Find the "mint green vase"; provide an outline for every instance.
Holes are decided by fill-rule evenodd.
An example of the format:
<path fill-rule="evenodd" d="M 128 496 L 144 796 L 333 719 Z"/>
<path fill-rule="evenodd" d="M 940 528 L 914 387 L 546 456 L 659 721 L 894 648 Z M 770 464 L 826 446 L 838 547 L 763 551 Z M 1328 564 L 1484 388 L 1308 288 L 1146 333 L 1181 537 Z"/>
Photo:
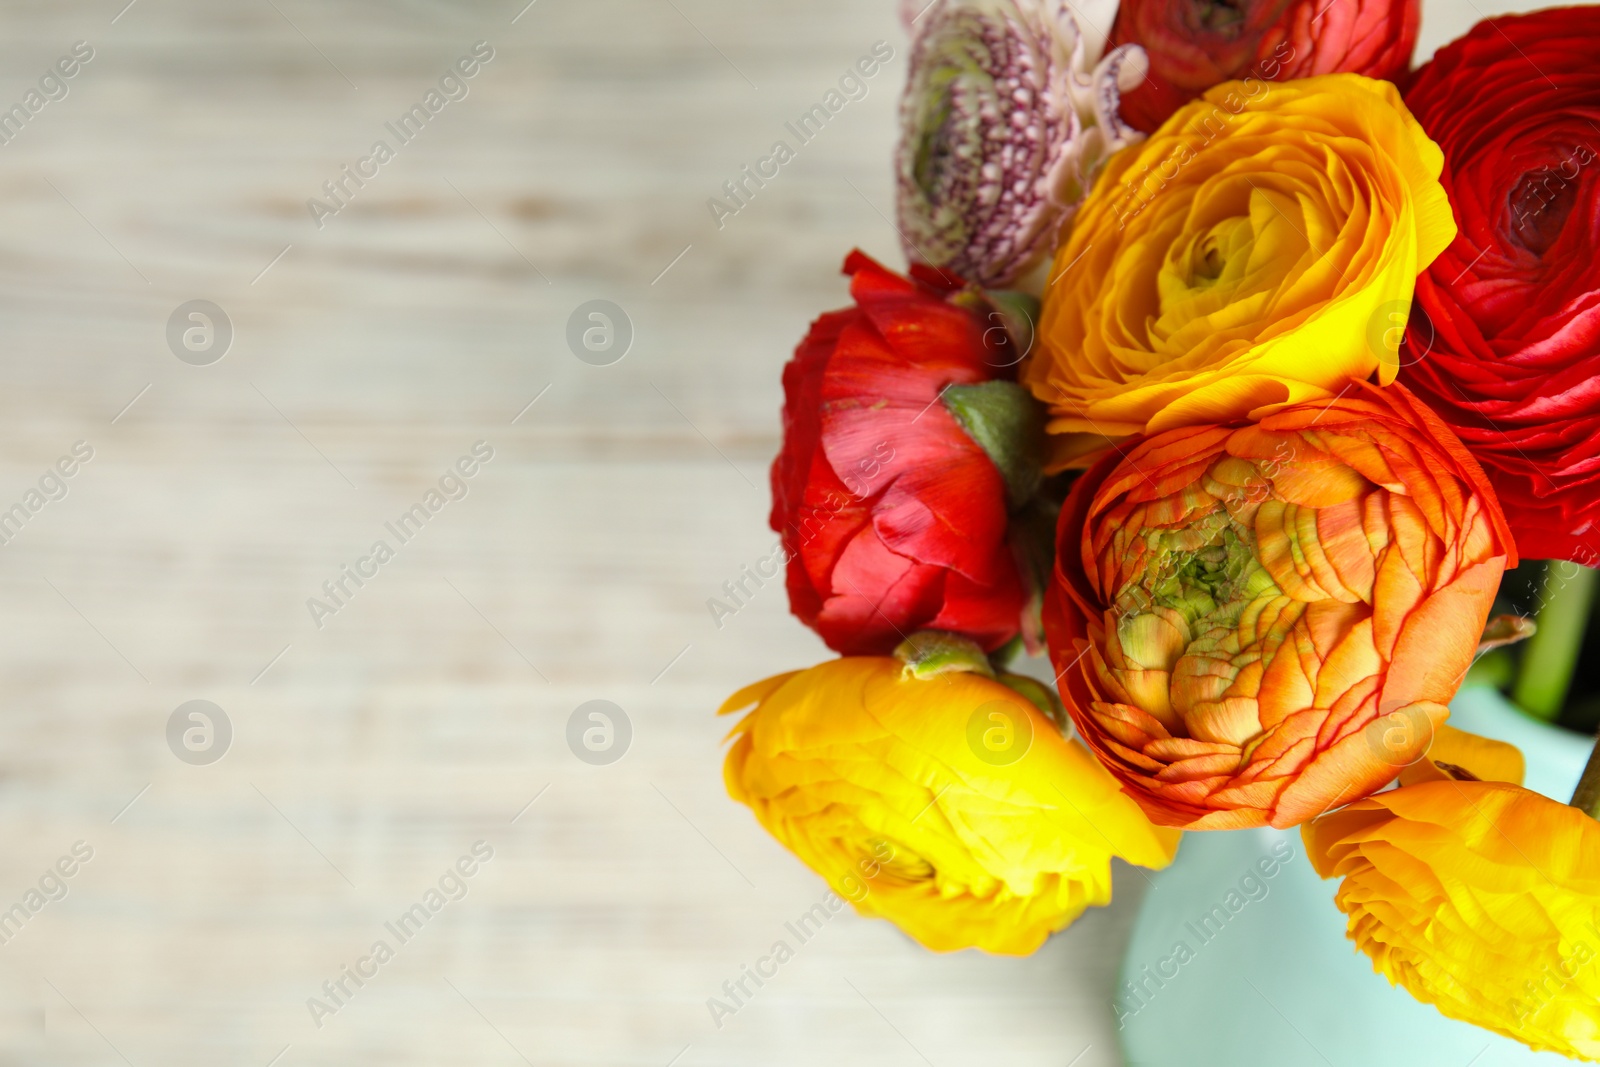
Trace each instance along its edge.
<path fill-rule="evenodd" d="M 1336 882 L 1319 880 L 1307 860 L 1297 829 L 1186 833 L 1174 864 L 1153 874 L 1132 935 L 1114 1002 L 1126 1067 L 1532 1067 L 1570 1062 L 1554 1053 L 1534 1053 L 1519 1043 L 1441 1015 L 1380 976 L 1344 935 L 1345 918 L 1332 903 Z M 1522 716 L 1493 689 L 1463 689 L 1452 703 L 1453 726 L 1518 745 L 1527 759 L 1526 786 L 1564 802 L 1571 796 L 1588 755 L 1590 740 Z"/>

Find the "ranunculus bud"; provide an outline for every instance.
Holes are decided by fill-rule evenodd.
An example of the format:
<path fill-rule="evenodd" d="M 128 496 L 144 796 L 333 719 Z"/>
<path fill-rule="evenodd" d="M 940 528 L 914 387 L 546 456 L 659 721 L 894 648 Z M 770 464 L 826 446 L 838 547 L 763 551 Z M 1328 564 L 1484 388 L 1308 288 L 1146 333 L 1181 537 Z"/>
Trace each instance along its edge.
<path fill-rule="evenodd" d="M 1119 92 L 1140 82 L 1145 68 L 1139 48 L 1117 48 L 1096 62 L 1064 0 L 937 0 L 918 17 L 901 117 L 901 141 L 898 154 L 898 218 L 908 258 L 951 270 L 985 287 L 1008 285 L 1047 256 L 1061 227 L 1086 192 L 1102 160 L 1139 136 L 1117 116 Z"/>
<path fill-rule="evenodd" d="M 1110 38 L 1111 45 L 1136 44 L 1147 49 L 1150 68 L 1148 79 L 1124 96 L 1123 114 L 1134 127 L 1150 133 L 1183 104 L 1215 85 L 1232 80 L 1276 81 L 1344 71 L 1394 81 L 1408 69 L 1420 22 L 1420 0 L 1121 0 Z"/>
<path fill-rule="evenodd" d="M 1112 856 L 1151 868 L 1166 867 L 1175 853 L 1179 834 L 1153 825 L 1079 743 L 1066 741 L 1055 724 L 1017 691 L 984 674 L 952 669 L 923 679 L 891 657 L 847 657 L 765 680 L 735 693 L 720 709 L 725 713 L 756 705 L 734 729 L 723 773 L 730 796 L 748 805 L 762 825 L 864 915 L 887 918 L 925 946 L 942 952 L 971 946 L 1006 955 L 1027 955 L 1086 909 L 1110 902 Z"/>
<path fill-rule="evenodd" d="M 1507 782 L 1451 779 L 1390 790 L 1324 816 L 1301 828 L 1310 860 L 1321 877 L 1342 879 L 1334 901 L 1348 917 L 1347 934 L 1381 974 L 1445 1015 L 1503 1034 L 1533 1048 L 1600 1062 L 1600 824 L 1584 812 Z"/>
<path fill-rule="evenodd" d="M 1444 183 L 1460 235 L 1418 279 L 1410 329 L 1401 352 L 1401 378 L 1449 422 L 1484 465 L 1503 502 L 1522 556 L 1600 564 L 1600 266 L 1594 251 L 1600 235 L 1600 77 L 1600 7 L 1559 8 L 1483 21 L 1420 68 L 1405 101 L 1445 154 Z"/>
<path fill-rule="evenodd" d="M 998 314 L 965 306 L 975 295 L 949 277 L 924 267 L 907 280 L 856 251 L 845 263 L 857 307 L 819 317 L 785 369 L 784 442 L 772 469 L 772 528 L 781 534 L 788 561 L 787 583 L 792 610 L 834 650 L 849 654 L 887 653 L 915 629 L 961 632 L 991 651 L 1020 633 L 1027 592 L 1008 533 L 1008 506 L 1022 506 L 1036 481 L 1042 412 L 1010 377 L 1017 359 Z"/>
<path fill-rule="evenodd" d="M 1192 829 L 1291 826 L 1379 789 L 1425 752 L 1473 658 L 1504 567 L 1516 559 L 1504 517 L 1481 469 L 1447 427 L 1404 388 L 1355 383 L 1342 397 L 1292 406 L 1253 424 L 1183 428 L 1149 437 L 1099 463 L 1076 483 L 1061 514 L 1055 579 L 1046 602 L 1045 624 L 1064 702 L 1084 739 L 1155 822 Z"/>

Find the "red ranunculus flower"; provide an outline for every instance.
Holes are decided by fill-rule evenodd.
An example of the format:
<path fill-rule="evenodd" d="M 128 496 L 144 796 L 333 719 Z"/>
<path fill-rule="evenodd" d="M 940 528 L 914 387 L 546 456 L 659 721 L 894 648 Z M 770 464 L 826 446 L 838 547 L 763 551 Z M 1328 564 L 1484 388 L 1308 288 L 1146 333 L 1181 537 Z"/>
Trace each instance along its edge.
<path fill-rule="evenodd" d="M 825 314 L 816 321 L 784 371 L 784 442 L 772 468 L 772 528 L 781 534 L 788 562 L 787 583 L 792 610 L 834 649 L 844 654 L 886 654 L 918 628 L 960 632 L 992 650 L 1018 634 L 1025 590 L 1007 535 L 1007 481 L 948 406 L 947 387 L 973 386 L 1009 376 L 1016 360 L 1003 336 L 975 311 L 951 301 L 966 288 L 950 274 L 914 267 L 911 280 L 894 274 L 857 250 L 844 263 L 857 307 Z"/>
<path fill-rule="evenodd" d="M 1345 72 L 1392 80 L 1408 68 L 1420 21 L 1420 0 L 1122 0 L 1107 47 L 1137 43 L 1147 51 L 1150 67 L 1146 82 L 1121 98 L 1121 116 L 1136 128 L 1152 133 L 1183 104 L 1223 81 L 1252 78 L 1269 81 Z"/>
<path fill-rule="evenodd" d="M 1419 71 L 1405 101 L 1446 156 L 1442 181 L 1454 210 L 1460 234 L 1419 278 L 1399 376 L 1449 422 L 1489 472 L 1524 557 L 1573 559 L 1593 565 L 1600 542 L 1600 330 L 1600 121 L 1600 7 L 1570 7 L 1487 20 L 1447 47 Z"/>

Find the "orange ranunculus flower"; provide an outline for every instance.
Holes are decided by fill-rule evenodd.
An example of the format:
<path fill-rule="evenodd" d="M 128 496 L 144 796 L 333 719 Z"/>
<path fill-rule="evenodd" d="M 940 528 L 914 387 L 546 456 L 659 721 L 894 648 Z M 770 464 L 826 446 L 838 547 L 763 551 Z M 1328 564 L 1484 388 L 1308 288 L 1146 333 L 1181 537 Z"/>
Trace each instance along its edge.
<path fill-rule="evenodd" d="M 1403 319 L 1419 274 L 1456 236 L 1450 205 L 1438 180 L 1444 160 L 1389 84 L 1349 73 L 1273 83 L 1258 80 L 1220 84 L 1178 111 L 1147 140 L 1113 155 L 1076 217 L 1070 237 L 1058 249 L 1044 301 L 1037 353 L 1023 368 L 1022 381 L 1051 409 L 1055 467 L 1085 466 L 1110 438 L 1258 417 L 1281 406 L 1330 396 L 1377 370 L 1384 385 L 1393 380 L 1398 364 L 1382 332 Z"/>
<path fill-rule="evenodd" d="M 1315 820 L 1301 828 L 1309 856 L 1320 876 L 1343 878 L 1335 902 L 1348 917 L 1347 934 L 1385 976 L 1446 1015 L 1505 1035 L 1532 1047 L 1600 1062 L 1600 824 L 1582 811 L 1505 782 L 1440 780 L 1381 793 Z"/>
<path fill-rule="evenodd" d="M 1104 460 L 1076 482 L 1061 514 L 1055 571 L 1044 619 L 1064 701 L 1088 744 L 1156 822 L 1193 829 L 1292 826 L 1383 786 L 1424 753 L 1473 656 L 1504 567 L 1516 560 L 1505 520 L 1481 469 L 1449 429 L 1405 389 L 1355 383 L 1342 397 L 1292 406 L 1252 424 L 1187 428 L 1156 435 Z"/>
<path fill-rule="evenodd" d="M 1056 726 L 1016 690 L 984 674 L 954 671 L 929 678 L 913 677 L 896 658 L 846 657 L 756 683 L 734 694 L 720 709 L 725 713 L 756 705 L 734 728 L 723 772 L 729 795 L 749 806 L 763 826 L 865 915 L 887 918 L 925 946 L 940 952 L 974 946 L 996 954 L 1027 955 L 1091 906 L 1110 902 L 1112 856 L 1155 869 L 1168 865 L 1180 835 L 1153 825 L 1079 742 L 1068 742 Z"/>

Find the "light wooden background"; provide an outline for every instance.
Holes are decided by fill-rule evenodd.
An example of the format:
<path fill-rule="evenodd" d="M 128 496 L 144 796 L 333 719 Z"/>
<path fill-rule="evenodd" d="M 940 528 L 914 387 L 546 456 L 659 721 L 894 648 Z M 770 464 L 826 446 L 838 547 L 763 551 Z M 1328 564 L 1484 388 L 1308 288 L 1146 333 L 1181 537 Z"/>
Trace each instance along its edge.
<path fill-rule="evenodd" d="M 1120 869 L 1116 901 L 1024 961 L 922 952 L 887 925 L 841 914 L 720 1030 L 705 1003 L 824 892 L 721 788 L 719 699 L 738 684 L 824 658 L 773 583 L 719 631 L 704 601 L 767 549 L 765 469 L 775 449 L 780 365 L 812 315 L 843 300 L 837 265 L 853 244 L 898 263 L 888 166 L 906 47 L 890 0 L 496 0 L 135 0 L 0 2 L 0 104 L 10 106 L 78 39 L 96 56 L 0 155 L 0 510 L 21 499 L 50 463 L 84 439 L 95 457 L 0 553 L 0 910 L 15 902 L 79 839 L 95 856 L 0 952 L 0 1064 L 307 1065 L 1114 1065 L 1108 995 L 1142 880 Z M 883 74 L 720 232 L 704 203 L 882 38 L 897 50 Z M 496 457 L 434 521 L 320 630 L 304 604 L 480 438 Z M 322 230 L 304 205 L 480 38 L 496 58 Z M 319 1030 L 305 1003 L 480 838 L 495 856 L 452 903 Z M 625 307 L 637 334 L 626 359 L 605 368 L 579 362 L 564 341 L 568 314 L 594 297 Z M 237 332 L 228 356 L 206 368 L 180 363 L 163 338 L 173 308 L 198 297 L 221 304 Z M 576 705 L 598 697 L 625 708 L 635 737 L 620 763 L 588 767 L 567 750 L 564 725 Z M 235 737 L 220 763 L 190 767 L 166 747 L 168 714 L 196 697 L 225 708 Z M 1429 11 L 1424 54 L 1479 17 L 1469 1 Z"/>

